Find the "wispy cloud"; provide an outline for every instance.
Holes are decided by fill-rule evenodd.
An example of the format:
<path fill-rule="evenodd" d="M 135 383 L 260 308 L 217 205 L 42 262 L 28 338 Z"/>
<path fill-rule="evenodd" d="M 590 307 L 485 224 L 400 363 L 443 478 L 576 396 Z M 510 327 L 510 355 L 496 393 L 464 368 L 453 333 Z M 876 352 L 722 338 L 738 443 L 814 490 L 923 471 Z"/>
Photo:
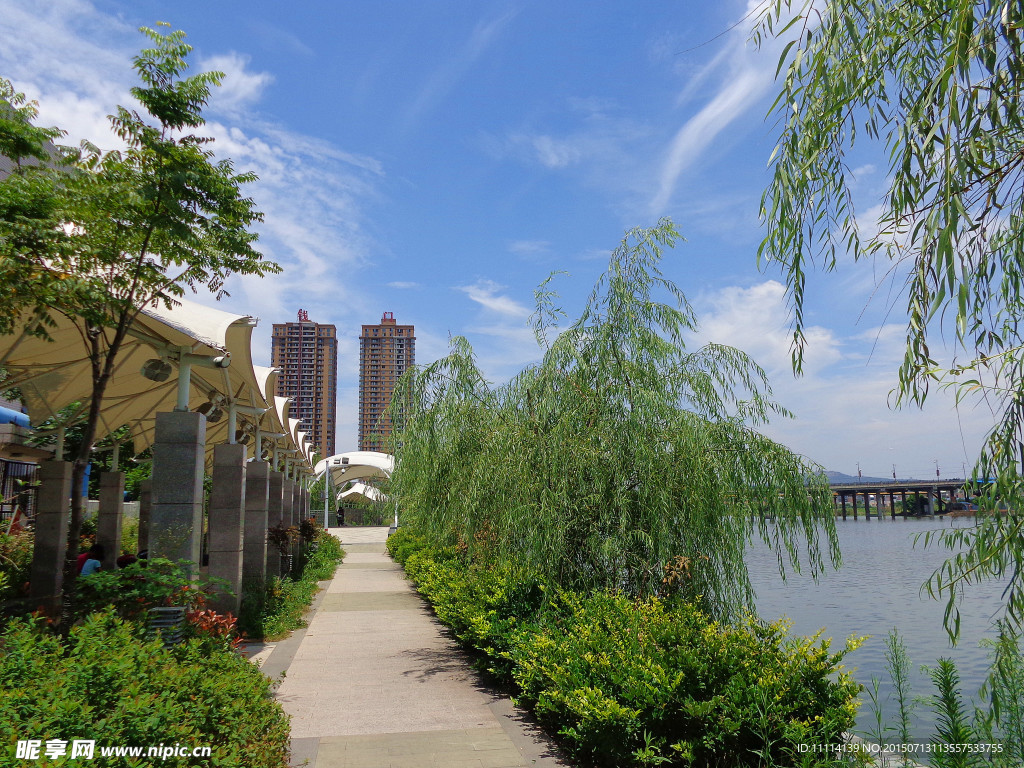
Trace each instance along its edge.
<path fill-rule="evenodd" d="M 518 255 L 529 256 L 545 253 L 550 250 L 550 242 L 543 240 L 518 240 L 509 243 L 508 248 L 510 252 Z"/>
<path fill-rule="evenodd" d="M 224 84 L 214 92 L 203 133 L 215 139 L 211 146 L 218 158 L 230 158 L 238 171 L 254 171 L 260 181 L 243 191 L 253 197 L 266 219 L 259 227 L 258 249 L 285 269 L 282 274 L 267 279 L 235 277 L 227 285 L 232 295 L 221 306 L 230 311 L 261 314 L 266 321 L 290 316 L 298 307 L 340 320 L 366 309 L 362 292 L 350 288 L 353 272 L 366 262 L 374 244 L 364 230 L 365 209 L 375 201 L 384 170 L 377 159 L 348 152 L 328 142 L 283 127 L 259 117 L 259 100 L 271 78 L 267 73 L 250 71 L 248 57 L 229 51 L 193 64 L 193 71 L 223 70 Z M 40 123 L 65 128 L 69 144 L 85 138 L 108 150 L 121 146 L 106 117 L 119 105 L 134 106 L 129 90 L 136 83 L 130 59 L 147 41 L 131 26 L 100 12 L 85 0 L 58 0 L 43 4 L 25 0 L 4 0 L 0 23 L 0 70 L 40 105 Z M 259 364 L 271 329 L 265 321 L 254 336 L 254 350 Z M 211 295 L 200 293 L 197 300 L 212 304 Z"/>
<path fill-rule="evenodd" d="M 690 101 L 703 83 L 718 81 L 718 89 L 697 113 L 687 119 L 676 132 L 665 153 L 655 194 L 650 203 L 650 211 L 659 216 L 666 210 L 683 175 L 694 163 L 704 156 L 714 140 L 727 128 L 752 109 L 762 107 L 764 97 L 774 82 L 775 55 L 781 50 L 783 44 L 771 39 L 765 40 L 761 50 L 755 50 L 748 39 L 752 22 L 739 25 L 727 35 L 725 45 L 706 66 L 696 73 L 680 94 L 679 103 Z M 765 0 L 750 0 L 743 13 L 751 19 L 758 17 L 757 9 L 766 5 Z"/>
<path fill-rule="evenodd" d="M 387 287 L 403 290 L 420 288 L 422 284 L 412 281 L 394 281 L 386 283 Z"/>
<path fill-rule="evenodd" d="M 407 131 L 427 112 L 443 100 L 470 68 L 485 52 L 507 25 L 518 15 L 518 11 L 513 10 L 496 17 L 479 21 L 461 48 L 431 73 L 405 112 L 402 128 Z"/>
<path fill-rule="evenodd" d="M 505 287 L 488 279 L 479 279 L 476 284 L 465 286 L 457 286 L 456 290 L 463 292 L 473 301 L 490 311 L 499 315 L 511 318 L 526 318 L 531 314 L 531 310 L 510 297 L 506 295 L 499 295 Z"/>

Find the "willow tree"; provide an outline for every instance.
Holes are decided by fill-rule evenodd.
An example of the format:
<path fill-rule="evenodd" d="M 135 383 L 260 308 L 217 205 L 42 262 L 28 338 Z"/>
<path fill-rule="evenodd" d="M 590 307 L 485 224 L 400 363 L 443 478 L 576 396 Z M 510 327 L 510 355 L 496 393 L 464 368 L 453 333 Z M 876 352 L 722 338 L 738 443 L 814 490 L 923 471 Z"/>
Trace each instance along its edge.
<path fill-rule="evenodd" d="M 828 556 L 838 561 L 830 489 L 819 468 L 755 431 L 773 414 L 786 415 L 774 401 L 764 372 L 742 351 L 713 343 L 691 351 L 686 346 L 698 323 L 684 295 L 658 268 L 664 249 L 672 247 L 679 236 L 667 219 L 653 229 L 633 229 L 617 248 L 579 318 L 558 334 L 556 298 L 545 283 L 538 291 L 533 326 L 544 356 L 503 386 L 487 385 L 464 338 L 455 340 L 449 357 L 406 374 L 402 428 L 396 436 L 397 467 L 393 486 L 399 496 L 403 519 L 440 543 L 462 544 L 475 556 L 514 563 L 557 584 L 578 589 L 618 589 L 638 596 L 663 591 L 668 584 L 720 616 L 730 616 L 753 598 L 742 554 L 753 535 L 760 535 L 778 552 L 780 569 L 805 562 L 817 573 Z"/>
<path fill-rule="evenodd" d="M 931 590 L 948 596 L 947 626 L 954 635 L 959 625 L 954 603 L 962 585 L 984 579 L 1010 577 L 1006 595 L 1008 615 L 1019 623 L 1024 616 L 1024 456 L 1024 123 L 1022 100 L 1024 7 L 1018 2 L 979 0 L 832 0 L 826 3 L 780 0 L 767 9 L 754 36 L 792 36 L 779 63 L 782 86 L 773 110 L 783 129 L 772 159 L 773 177 L 762 201 L 767 230 L 760 256 L 780 264 L 787 275 L 790 301 L 794 311 L 793 361 L 799 371 L 806 343 L 804 313 L 806 274 L 816 265 L 832 270 L 841 258 L 870 262 L 906 297 L 907 326 L 905 356 L 897 375 L 899 403 L 921 405 L 934 387 L 954 387 L 959 397 L 983 395 L 995 419 L 975 468 L 975 477 L 995 478 L 982 505 L 994 512 L 979 516 L 976 528 L 945 531 L 943 542 L 958 553 L 928 582 Z M 847 157 L 856 144 L 889 159 L 887 183 L 877 222 L 858 220 Z M 998 505 L 1009 506 L 1009 514 L 995 513 Z"/>

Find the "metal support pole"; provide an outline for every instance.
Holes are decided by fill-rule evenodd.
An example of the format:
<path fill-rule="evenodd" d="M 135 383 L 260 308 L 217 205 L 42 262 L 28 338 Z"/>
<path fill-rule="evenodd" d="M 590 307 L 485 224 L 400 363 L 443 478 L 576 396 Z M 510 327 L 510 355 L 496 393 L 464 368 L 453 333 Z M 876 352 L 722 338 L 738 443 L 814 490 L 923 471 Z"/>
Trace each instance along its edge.
<path fill-rule="evenodd" d="M 330 482 L 330 470 L 328 465 L 325 465 L 324 476 L 324 528 L 329 528 L 328 517 L 329 512 L 328 509 Z"/>

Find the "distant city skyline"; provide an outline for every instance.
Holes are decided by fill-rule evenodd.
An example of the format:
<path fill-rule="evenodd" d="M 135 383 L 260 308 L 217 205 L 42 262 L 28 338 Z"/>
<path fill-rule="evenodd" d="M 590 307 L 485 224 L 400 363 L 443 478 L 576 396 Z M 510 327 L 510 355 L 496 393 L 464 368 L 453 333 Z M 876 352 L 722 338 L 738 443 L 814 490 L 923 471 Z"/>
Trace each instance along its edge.
<path fill-rule="evenodd" d="M 315 319 L 339 327 L 338 451 L 358 447 L 359 346 L 355 329 L 386 307 L 399 318 L 415 319 L 419 363 L 444 356 L 451 336 L 467 336 L 489 381 L 504 382 L 541 356 L 528 324 L 535 287 L 556 270 L 570 272 L 551 282 L 569 319 L 575 318 L 626 229 L 671 217 L 687 241 L 665 257 L 662 271 L 688 295 L 702 324 L 687 344 L 724 343 L 746 351 L 767 371 L 776 399 L 796 417 L 775 420 L 760 430 L 832 471 L 887 477 L 894 462 L 901 477 L 933 477 L 934 466 L 969 469 L 994 418 L 983 400 L 955 404 L 955 392 L 933 387 L 925 409 L 891 409 L 905 338 L 904 274 L 885 261 L 874 265 L 841 258 L 831 274 L 807 274 L 805 315 L 810 341 L 802 378 L 792 376 L 789 317 L 781 268 L 758 263 L 760 201 L 778 126 L 764 117 L 778 90 L 773 78 L 783 43 L 769 40 L 760 51 L 749 40 L 757 3 L 745 0 L 696 5 L 664 0 L 645 3 L 517 0 L 474 5 L 456 1 L 413 2 L 199 3 L 150 0 L 0 0 L 0 72 L 40 105 L 39 124 L 61 126 L 70 145 L 86 138 L 107 149 L 120 146 L 106 119 L 119 103 L 131 107 L 132 58 L 146 42 L 136 28 L 163 20 L 188 33 L 194 71 L 217 69 L 225 74 L 206 111 L 212 151 L 260 179 L 245 190 L 265 214 L 257 247 L 285 268 L 276 278 L 229 278 L 222 309 L 261 317 L 253 347 L 269 352 L 272 323 L 304 306 Z M 866 143 L 846 157 L 859 221 L 873 227 L 887 188 L 888 156 Z M 952 358 L 936 334 L 933 357 Z"/>

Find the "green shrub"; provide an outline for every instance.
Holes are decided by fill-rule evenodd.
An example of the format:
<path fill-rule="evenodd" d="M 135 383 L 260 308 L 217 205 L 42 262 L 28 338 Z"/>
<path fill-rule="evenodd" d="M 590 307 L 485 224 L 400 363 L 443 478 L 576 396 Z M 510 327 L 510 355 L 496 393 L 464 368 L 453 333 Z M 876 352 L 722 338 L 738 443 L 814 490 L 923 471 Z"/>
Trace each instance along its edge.
<path fill-rule="evenodd" d="M 24 761 L 14 759 L 16 739 L 92 739 L 99 746 L 146 746 L 155 745 L 210 746 L 213 750 L 212 765 L 243 768 L 284 768 L 288 763 L 289 736 L 288 717 L 271 695 L 271 684 L 256 667 L 235 653 L 197 638 L 166 650 L 159 641 L 146 641 L 139 626 L 116 617 L 110 611 L 91 615 L 62 642 L 37 621 L 13 620 L 0 640 L 0 715 L 5 742 L 0 750 L 0 766 L 23 766 Z M 104 758 L 103 765 L 141 766 L 153 764 L 147 761 Z M 170 758 L 160 761 L 161 766 L 195 765 L 191 758 Z"/>
<path fill-rule="evenodd" d="M 732 625 L 718 624 L 690 605 L 670 605 L 659 599 L 634 600 L 617 594 L 550 590 L 535 578 L 506 565 L 491 567 L 469 563 L 457 549 L 431 550 L 414 533 L 400 531 L 389 538 L 388 547 L 444 622 L 468 645 L 484 654 L 488 669 L 516 685 L 522 702 L 565 739 L 566 746 L 577 758 L 602 765 L 626 766 L 665 763 L 705 766 L 791 765 L 809 756 L 796 753 L 798 744 L 838 744 L 853 724 L 859 687 L 840 666 L 842 659 L 857 643 L 831 654 L 827 639 L 789 637 L 785 623 L 764 624 L 751 616 Z"/>
<path fill-rule="evenodd" d="M 98 572 L 85 578 L 76 578 L 74 606 L 76 617 L 82 617 L 112 605 L 123 619 L 139 619 L 149 608 L 161 606 L 181 606 L 191 609 L 202 607 L 214 590 L 218 588 L 217 580 L 194 581 L 189 565 L 183 561 L 177 564 L 160 557 L 137 562 L 118 570 Z"/>
<path fill-rule="evenodd" d="M 276 577 L 244 584 L 239 620 L 239 629 L 248 637 L 254 639 L 277 639 L 300 627 L 305 626 L 303 616 L 318 589 L 318 582 L 331 578 L 345 554 L 336 537 L 320 529 L 303 556 L 304 563 L 297 578 L 280 578 Z"/>
<path fill-rule="evenodd" d="M 34 537 L 31 531 L 22 531 L 16 533 L 8 534 L 0 533 L 0 601 L 17 597 L 24 594 L 24 586 L 30 578 L 33 555 Z"/>
<path fill-rule="evenodd" d="M 128 554 L 135 555 L 141 549 L 145 549 L 145 547 L 139 547 L 138 537 L 139 525 L 139 521 L 137 517 L 132 518 L 124 518 L 122 525 L 121 541 L 119 554 Z"/>

